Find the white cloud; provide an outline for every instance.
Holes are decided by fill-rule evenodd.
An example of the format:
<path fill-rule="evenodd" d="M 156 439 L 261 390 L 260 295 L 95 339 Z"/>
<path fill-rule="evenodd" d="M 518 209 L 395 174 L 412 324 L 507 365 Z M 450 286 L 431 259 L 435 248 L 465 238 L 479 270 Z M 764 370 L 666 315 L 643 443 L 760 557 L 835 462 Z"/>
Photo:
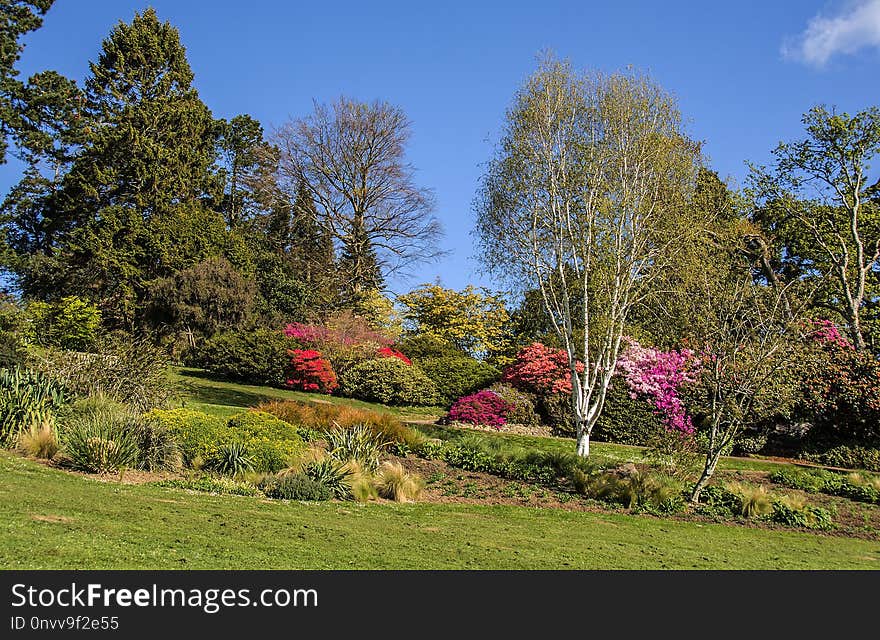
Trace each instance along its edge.
<path fill-rule="evenodd" d="M 812 65 L 821 67 L 835 54 L 852 54 L 863 48 L 880 48 L 880 0 L 858 0 L 837 15 L 829 17 L 818 15 L 810 20 L 805 31 L 794 40 L 783 45 L 782 52 L 786 58 L 799 60 Z"/>

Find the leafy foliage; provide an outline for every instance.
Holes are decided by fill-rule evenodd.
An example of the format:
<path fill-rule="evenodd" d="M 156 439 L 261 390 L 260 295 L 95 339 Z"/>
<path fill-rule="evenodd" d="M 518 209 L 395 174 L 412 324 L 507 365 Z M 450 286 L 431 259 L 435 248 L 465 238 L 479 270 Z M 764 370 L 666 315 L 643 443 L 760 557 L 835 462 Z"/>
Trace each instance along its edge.
<path fill-rule="evenodd" d="M 223 377 L 252 384 L 282 387 L 286 383 L 285 369 L 289 359 L 288 352 L 291 347 L 291 341 L 280 332 L 266 329 L 257 329 L 252 331 L 232 331 L 218 334 L 205 342 L 200 351 L 195 363 Z"/>
<path fill-rule="evenodd" d="M 312 477 L 304 473 L 291 473 L 272 479 L 262 487 L 267 497 L 275 499 L 310 501 L 326 501 L 334 497 L 332 489 L 321 480 Z"/>
<path fill-rule="evenodd" d="M 289 351 L 290 361 L 286 374 L 286 386 L 295 389 L 304 391 L 331 394 L 338 386 L 336 375 L 329 361 L 322 356 L 321 352 L 311 349 L 295 349 Z"/>
<path fill-rule="evenodd" d="M 71 393 L 80 396 L 103 394 L 130 405 L 140 411 L 146 411 L 156 407 L 166 406 L 178 391 L 168 374 L 168 359 L 166 353 L 147 338 L 129 337 L 106 341 L 98 353 L 82 353 L 49 348 L 32 352 L 28 360 L 30 366 L 52 380 Z"/>
<path fill-rule="evenodd" d="M 237 476 L 254 469 L 254 464 L 252 459 L 249 455 L 247 448 L 243 443 L 235 441 L 224 444 L 221 446 L 211 462 L 210 467 L 222 474 Z"/>
<path fill-rule="evenodd" d="M 536 426 L 540 424 L 540 418 L 536 411 L 534 394 L 516 389 L 511 384 L 497 382 L 489 387 L 489 390 L 497 394 L 512 407 L 507 415 L 507 422 L 529 426 Z"/>
<path fill-rule="evenodd" d="M 555 394 L 566 395 L 572 392 L 571 373 L 569 368 L 568 357 L 564 350 L 551 348 L 537 342 L 523 348 L 517 353 L 515 361 L 503 370 L 502 380 L 511 384 L 517 388 L 540 395 L 550 395 Z M 584 371 L 581 364 L 577 371 Z"/>
<path fill-rule="evenodd" d="M 456 399 L 488 386 L 500 378 L 500 372 L 494 367 L 488 364 L 463 355 L 452 355 L 439 357 L 421 358 L 416 361 L 417 366 L 421 369 L 434 384 L 437 389 L 441 401 L 446 405 Z"/>
<path fill-rule="evenodd" d="M 360 362 L 341 374 L 342 382 L 342 393 L 347 396 L 367 401 L 393 405 L 431 405 L 437 401 L 437 391 L 432 381 L 416 366 L 409 366 L 395 358 L 383 358 Z"/>
<path fill-rule="evenodd" d="M 506 424 L 508 416 L 514 407 L 498 394 L 490 390 L 483 390 L 476 393 L 460 398 L 454 402 L 447 416 L 450 420 L 472 424 L 493 426 L 497 428 Z"/>
<path fill-rule="evenodd" d="M 507 333 L 508 313 L 501 297 L 486 290 L 469 286 L 461 291 L 446 289 L 436 284 L 426 284 L 396 299 L 403 308 L 404 325 L 410 334 L 436 338 L 450 343 L 473 357 L 489 358 L 507 351 L 509 339 Z"/>
<path fill-rule="evenodd" d="M 664 426 L 659 416 L 651 402 L 644 397 L 633 397 L 623 379 L 615 378 L 607 390 L 604 409 L 594 428 L 593 438 L 600 441 L 632 445 L 647 446 Z"/>
<path fill-rule="evenodd" d="M 69 296 L 52 303 L 40 302 L 31 302 L 27 307 L 27 313 L 31 318 L 33 335 L 37 344 L 77 351 L 89 351 L 96 345 L 101 321 L 101 313 L 94 305 L 75 296 Z"/>

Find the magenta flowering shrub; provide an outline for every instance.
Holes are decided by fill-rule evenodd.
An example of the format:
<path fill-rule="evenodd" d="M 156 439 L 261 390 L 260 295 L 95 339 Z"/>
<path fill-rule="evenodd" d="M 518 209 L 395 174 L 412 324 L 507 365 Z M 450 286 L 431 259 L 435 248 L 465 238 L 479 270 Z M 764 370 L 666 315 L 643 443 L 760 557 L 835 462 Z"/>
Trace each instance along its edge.
<path fill-rule="evenodd" d="M 515 406 L 504 399 L 496 392 L 486 389 L 458 399 L 449 410 L 448 419 L 452 421 L 461 422 L 478 425 L 486 425 L 498 428 L 506 423 L 508 415 L 514 410 Z"/>
<path fill-rule="evenodd" d="M 832 321 L 825 319 L 810 320 L 807 328 L 809 337 L 815 342 L 824 345 L 839 347 L 845 349 L 854 349 L 852 343 L 840 333 L 838 328 Z"/>
<path fill-rule="evenodd" d="M 644 347 L 634 340 L 627 338 L 627 347 L 618 359 L 617 370 L 629 388 L 631 397 L 635 398 L 640 395 L 649 397 L 653 402 L 655 410 L 661 417 L 667 429 L 691 435 L 694 431 L 692 419 L 687 413 L 679 395 L 682 386 L 696 383 L 701 363 L 690 349 L 663 351 Z"/>

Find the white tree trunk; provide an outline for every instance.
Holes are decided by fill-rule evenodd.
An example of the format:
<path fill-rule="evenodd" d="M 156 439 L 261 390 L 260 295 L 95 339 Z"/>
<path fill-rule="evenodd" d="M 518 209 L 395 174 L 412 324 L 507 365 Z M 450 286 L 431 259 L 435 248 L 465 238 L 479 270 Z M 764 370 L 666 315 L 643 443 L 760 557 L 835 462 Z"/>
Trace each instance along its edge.
<path fill-rule="evenodd" d="M 577 441 L 577 456 L 586 458 L 589 457 L 590 451 L 590 433 L 583 429 L 578 436 Z"/>

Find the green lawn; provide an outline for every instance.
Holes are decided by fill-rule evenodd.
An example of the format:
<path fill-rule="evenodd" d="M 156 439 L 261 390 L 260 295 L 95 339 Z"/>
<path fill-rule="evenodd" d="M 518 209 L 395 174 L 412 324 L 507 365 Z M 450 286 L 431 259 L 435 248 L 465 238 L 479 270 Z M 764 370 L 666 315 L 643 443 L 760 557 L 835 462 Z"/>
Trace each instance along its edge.
<path fill-rule="evenodd" d="M 441 407 L 393 407 L 332 396 L 293 391 L 262 386 L 242 384 L 214 379 L 201 369 L 183 368 L 173 368 L 172 377 L 181 389 L 186 406 L 223 417 L 228 417 L 239 412 L 244 408 L 255 406 L 265 401 L 280 400 L 318 401 L 388 412 L 404 419 L 435 419 L 445 412 Z"/>
<path fill-rule="evenodd" d="M 520 507 L 420 504 L 293 503 L 271 502 L 255 498 L 208 495 L 146 485 L 122 485 L 69 474 L 2 452 L 0 456 L 0 519 L 5 524 L 0 533 L 0 566 L 6 569 L 271 569 L 448 569 L 457 568 L 490 569 L 692 569 L 880 569 L 880 543 L 802 533 L 674 521 L 645 516 L 582 513 Z"/>

